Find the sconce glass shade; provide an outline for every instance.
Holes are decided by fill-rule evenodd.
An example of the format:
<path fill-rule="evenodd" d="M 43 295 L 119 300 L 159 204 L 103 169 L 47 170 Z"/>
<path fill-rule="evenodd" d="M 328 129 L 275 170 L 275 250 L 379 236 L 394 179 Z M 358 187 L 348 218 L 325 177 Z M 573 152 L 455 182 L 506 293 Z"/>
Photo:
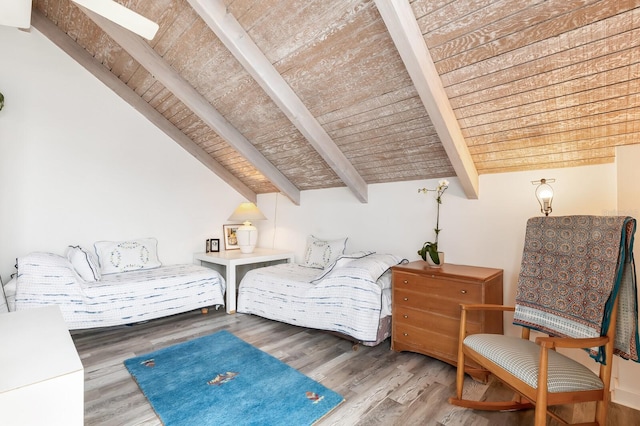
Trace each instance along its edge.
<path fill-rule="evenodd" d="M 228 219 L 229 221 L 242 222 L 244 224 L 237 229 L 236 234 L 238 245 L 242 253 L 252 253 L 256 246 L 258 234 L 257 228 L 251 224 L 252 221 L 259 220 L 265 220 L 266 218 L 260 211 L 254 203 L 248 202 L 240 204 Z"/>
<path fill-rule="evenodd" d="M 552 202 L 554 193 L 552 187 L 548 184 L 546 179 L 541 179 L 537 187 L 535 193 L 541 208 L 541 212 L 547 216 L 552 212 Z M 550 180 L 552 182 L 556 180 Z"/>

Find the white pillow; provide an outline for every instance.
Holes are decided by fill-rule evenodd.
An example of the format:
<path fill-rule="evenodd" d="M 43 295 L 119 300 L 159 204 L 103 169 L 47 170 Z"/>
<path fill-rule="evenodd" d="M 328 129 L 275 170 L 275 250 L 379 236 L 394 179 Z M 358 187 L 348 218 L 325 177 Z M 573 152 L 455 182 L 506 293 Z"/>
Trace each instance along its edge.
<path fill-rule="evenodd" d="M 93 243 L 100 262 L 102 275 L 111 274 L 143 269 L 152 269 L 162 266 L 157 255 L 157 240 L 154 238 L 139 239 L 119 242 L 101 241 Z"/>
<path fill-rule="evenodd" d="M 405 261 L 403 258 L 390 254 L 384 254 L 370 253 L 368 255 L 353 259 L 339 267 L 335 267 L 327 274 L 323 275 L 323 280 L 334 278 L 340 279 L 345 278 L 353 279 L 357 278 L 375 282 L 382 276 L 392 267 Z"/>
<path fill-rule="evenodd" d="M 346 245 L 347 238 L 343 238 L 334 240 L 321 240 L 311 235 L 308 238 L 302 265 L 307 267 L 323 269 L 335 261 L 340 256 L 344 253 Z"/>
<path fill-rule="evenodd" d="M 78 246 L 68 246 L 66 253 L 66 257 L 80 277 L 85 281 L 90 282 L 94 282 L 100 280 L 101 276 L 99 264 L 93 253 L 90 252 Z"/>
<path fill-rule="evenodd" d="M 376 253 L 372 251 L 361 251 L 346 255 L 342 255 L 338 257 L 335 261 L 331 263 L 317 276 L 310 283 L 316 283 L 322 280 L 326 276 L 334 269 L 344 267 L 348 263 L 355 259 L 359 259 Z"/>

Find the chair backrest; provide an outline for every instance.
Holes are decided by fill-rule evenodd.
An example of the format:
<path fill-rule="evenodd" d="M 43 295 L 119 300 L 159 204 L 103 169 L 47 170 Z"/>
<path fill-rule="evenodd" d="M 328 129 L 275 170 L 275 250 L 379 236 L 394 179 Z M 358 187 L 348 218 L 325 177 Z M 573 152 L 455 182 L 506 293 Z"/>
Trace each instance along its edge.
<path fill-rule="evenodd" d="M 596 337 L 607 334 L 615 299 L 628 264 L 633 271 L 631 252 L 635 227 L 635 219 L 627 217 L 605 216 L 565 216 L 561 217 L 539 217 L 528 219 L 523 254 L 516 294 L 516 309 L 514 315 L 514 324 L 523 326 L 555 336 L 581 338 Z M 599 362 L 603 362 L 605 358 L 604 350 L 591 351 L 591 356 Z"/>

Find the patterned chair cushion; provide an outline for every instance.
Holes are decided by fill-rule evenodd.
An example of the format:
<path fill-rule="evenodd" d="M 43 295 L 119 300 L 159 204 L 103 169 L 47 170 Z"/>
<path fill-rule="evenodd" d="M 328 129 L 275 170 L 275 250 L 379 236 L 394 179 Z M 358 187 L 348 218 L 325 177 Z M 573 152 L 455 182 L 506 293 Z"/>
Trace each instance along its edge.
<path fill-rule="evenodd" d="M 509 372 L 532 387 L 537 389 L 537 383 L 540 348 L 535 342 L 519 338 L 493 334 L 475 334 L 465 338 L 464 345 L 472 349 Z M 551 393 L 603 389 L 603 383 L 596 374 L 583 365 L 553 350 L 549 350 L 548 391 Z"/>

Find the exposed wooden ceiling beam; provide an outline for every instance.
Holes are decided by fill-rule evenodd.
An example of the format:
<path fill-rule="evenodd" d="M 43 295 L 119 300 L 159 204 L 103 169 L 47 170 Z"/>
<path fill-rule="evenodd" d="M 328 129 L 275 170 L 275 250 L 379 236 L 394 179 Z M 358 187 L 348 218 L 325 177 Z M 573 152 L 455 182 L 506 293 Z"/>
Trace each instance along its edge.
<path fill-rule="evenodd" d="M 385 23 L 421 99 L 431 119 L 467 197 L 473 199 L 478 199 L 479 183 L 478 174 L 445 90 L 408 0 L 375 0 L 376 5 Z"/>
<path fill-rule="evenodd" d="M 201 95 L 162 58 L 150 45 L 137 35 L 98 15 L 86 9 L 79 7 L 82 11 L 138 62 L 200 118 L 259 170 L 266 178 L 295 204 L 300 205 L 300 191 L 271 163 Z"/>
<path fill-rule="evenodd" d="M 227 10 L 225 3 L 221 0 L 188 0 L 189 3 L 236 58 L 265 91 L 333 170 L 361 202 L 368 202 L 368 189 L 365 181 L 308 109 L 235 18 Z"/>
<path fill-rule="evenodd" d="M 113 74 L 103 65 L 41 13 L 34 8 L 31 18 L 32 25 L 39 31 L 128 103 L 188 152 L 242 195 L 250 201 L 256 202 L 257 198 L 256 193 L 248 187 L 219 163 L 212 158 L 207 152 L 194 142 L 162 115 L 152 107 L 130 88 Z"/>

